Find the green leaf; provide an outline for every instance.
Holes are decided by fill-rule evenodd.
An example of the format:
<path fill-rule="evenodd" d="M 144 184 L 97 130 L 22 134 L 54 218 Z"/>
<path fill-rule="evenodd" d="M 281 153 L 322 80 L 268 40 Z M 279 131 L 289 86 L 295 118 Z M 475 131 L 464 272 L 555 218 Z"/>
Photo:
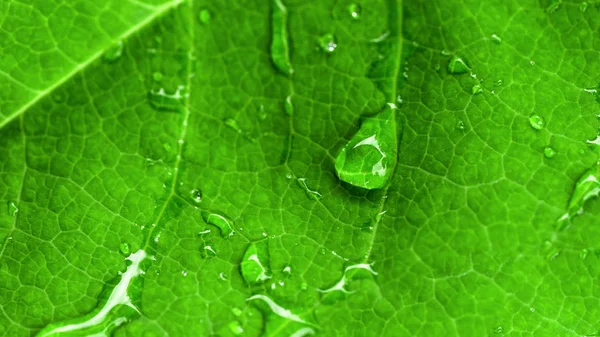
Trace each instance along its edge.
<path fill-rule="evenodd" d="M 97 334 L 125 336 L 584 336 L 600 330 L 597 281 L 600 261 L 597 184 L 586 179 L 597 176 L 600 63 L 597 33 L 600 8 L 594 2 L 558 1 L 275 0 L 271 1 L 155 0 L 53 2 L 40 0 L 0 3 L 0 209 L 0 336 L 71 336 Z M 380 158 L 355 146 L 368 129 L 385 133 L 389 173 L 374 189 L 364 183 Z M 345 163 L 335 161 L 346 147 Z M 395 126 L 371 128 L 375 122 Z"/>

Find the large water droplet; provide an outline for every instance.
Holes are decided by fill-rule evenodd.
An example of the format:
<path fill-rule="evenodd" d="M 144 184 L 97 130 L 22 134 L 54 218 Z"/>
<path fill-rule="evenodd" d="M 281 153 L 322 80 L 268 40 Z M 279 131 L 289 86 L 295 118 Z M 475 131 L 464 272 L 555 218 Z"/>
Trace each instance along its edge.
<path fill-rule="evenodd" d="M 298 186 L 300 186 L 305 192 L 305 193 L 309 199 L 317 201 L 321 199 L 322 199 L 322 195 L 318 191 L 312 190 L 309 188 L 306 182 L 306 178 L 298 178 L 297 180 Z"/>
<path fill-rule="evenodd" d="M 593 167 L 587 170 L 579 179 L 576 184 L 569 200 L 567 213 L 560 217 L 558 221 L 558 229 L 565 229 L 570 224 L 570 220 L 576 216 L 583 213 L 585 202 L 593 197 L 597 197 L 600 193 L 600 163 L 596 163 Z"/>
<path fill-rule="evenodd" d="M 328 53 L 333 53 L 337 47 L 337 45 L 335 41 L 335 37 L 331 34 L 325 34 L 319 38 L 319 45 L 323 51 L 327 52 Z"/>
<path fill-rule="evenodd" d="M 260 284 L 271 278 L 269 267 L 269 254 L 266 242 L 261 242 L 257 243 L 251 243 L 248 247 L 245 253 L 240 267 L 241 269 L 241 273 L 246 282 L 251 285 Z"/>
<path fill-rule="evenodd" d="M 188 95 L 185 89 L 185 86 L 179 86 L 174 93 L 167 93 L 163 87 L 157 90 L 151 90 L 149 94 L 149 99 L 152 106 L 157 109 L 161 110 L 174 111 L 178 111 L 182 109 L 184 104 L 185 99 Z"/>
<path fill-rule="evenodd" d="M 448 69 L 449 73 L 454 74 L 459 74 L 466 73 L 470 71 L 470 67 L 469 67 L 467 62 L 464 58 L 454 55 L 448 64 Z"/>
<path fill-rule="evenodd" d="M 350 277 L 349 272 L 359 270 L 364 270 L 373 275 L 378 275 L 378 273 L 373 270 L 370 264 L 364 263 L 357 264 L 351 265 L 345 268 L 341 279 L 334 285 L 326 289 L 317 289 L 322 293 L 329 293 L 337 291 L 341 291 L 343 293 L 348 293 L 346 294 L 352 293 L 346 289 L 346 283 Z"/>
<path fill-rule="evenodd" d="M 545 123 L 544 119 L 540 116 L 536 114 L 533 114 L 529 119 L 529 120 L 531 127 L 537 130 L 540 130 L 544 128 L 545 127 Z"/>
<path fill-rule="evenodd" d="M 368 189 L 374 189 L 381 188 L 387 183 L 391 176 L 396 165 L 397 157 L 397 140 L 395 120 L 393 107 L 388 106 L 379 114 L 364 121 L 358 131 L 345 146 L 338 155 L 336 161 L 335 166 L 338 177 L 342 180 L 352 185 Z"/>
<path fill-rule="evenodd" d="M 234 231 L 234 222 L 227 217 L 221 214 L 208 211 L 204 210 L 200 213 L 202 217 L 206 223 L 218 227 L 223 237 L 227 238 L 233 235 Z"/>
<path fill-rule="evenodd" d="M 272 27 L 271 31 L 272 35 L 271 40 L 271 59 L 276 68 L 285 75 L 289 75 L 293 73 L 293 69 L 291 63 L 289 55 L 289 38 L 287 28 L 287 9 L 280 0 L 273 0 L 271 18 L 271 23 Z"/>
<path fill-rule="evenodd" d="M 193 189 L 192 191 L 191 189 L 190 195 L 191 199 L 196 203 L 200 203 L 202 200 L 202 191 L 199 189 Z"/>
<path fill-rule="evenodd" d="M 124 45 L 122 41 L 117 41 L 114 45 L 107 49 L 103 56 L 103 59 L 110 62 L 115 61 L 121 57 L 123 52 L 123 47 Z"/>
<path fill-rule="evenodd" d="M 62 336 L 110 336 L 115 329 L 124 324 L 139 317 L 140 315 L 139 308 L 134 302 L 135 298 L 130 297 L 136 292 L 130 291 L 132 287 L 141 287 L 141 277 L 145 273 L 139 266 L 146 257 L 145 251 L 140 250 L 126 258 L 129 264 L 125 272 L 121 273 L 119 277 L 112 282 L 109 282 L 100 297 L 97 307 L 89 313 L 81 317 L 68 320 L 56 323 L 52 323 L 38 333 L 37 337 Z"/>
<path fill-rule="evenodd" d="M 347 8 L 348 12 L 353 19 L 356 19 L 354 20 L 360 19 L 361 13 L 362 10 L 360 5 L 355 3 L 353 3 L 347 6 Z"/>

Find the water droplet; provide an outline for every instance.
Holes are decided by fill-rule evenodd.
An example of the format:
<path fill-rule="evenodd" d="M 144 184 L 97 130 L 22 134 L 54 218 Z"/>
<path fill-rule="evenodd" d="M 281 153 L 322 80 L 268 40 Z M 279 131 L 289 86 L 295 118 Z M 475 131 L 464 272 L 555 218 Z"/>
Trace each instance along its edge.
<path fill-rule="evenodd" d="M 163 74 L 159 72 L 154 72 L 153 75 L 153 80 L 157 82 L 160 82 L 163 78 Z"/>
<path fill-rule="evenodd" d="M 529 310 L 531 311 L 529 312 L 533 312 L 531 313 L 535 312 L 535 309 L 531 307 Z"/>
<path fill-rule="evenodd" d="M 544 128 L 545 127 L 545 123 L 544 119 L 540 116 L 536 114 L 533 114 L 529 119 L 529 120 L 531 127 L 537 130 L 540 130 Z"/>
<path fill-rule="evenodd" d="M 530 63 L 530 65 L 533 65 L 531 66 L 535 65 L 535 61 L 531 60 Z"/>
<path fill-rule="evenodd" d="M 236 307 L 233 307 L 231 310 L 233 315 L 237 317 L 240 317 L 242 314 L 243 313 L 242 310 Z"/>
<path fill-rule="evenodd" d="M 581 250 L 579 255 L 582 260 L 585 260 L 587 257 L 588 253 L 588 249 L 583 249 Z"/>
<path fill-rule="evenodd" d="M 315 335 L 315 330 L 309 327 L 303 327 L 296 331 L 291 335 L 288 337 L 305 337 Z"/>
<path fill-rule="evenodd" d="M 124 242 L 120 244 L 120 251 L 123 255 L 128 256 L 130 255 L 130 247 L 128 243 Z"/>
<path fill-rule="evenodd" d="M 287 172 L 289 173 L 286 173 L 285 177 L 288 179 L 292 179 L 293 177 L 292 173 L 291 172 Z"/>
<path fill-rule="evenodd" d="M 356 20 L 359 19 L 360 19 L 361 13 L 361 6 L 358 4 L 353 3 L 353 4 L 348 5 L 347 8 L 348 12 L 352 18 Z"/>
<path fill-rule="evenodd" d="M 338 177 L 342 180 L 352 185 L 368 189 L 374 189 L 381 188 L 387 183 L 391 176 L 396 165 L 397 157 L 397 141 L 396 128 L 393 108 L 388 106 L 381 113 L 365 120 L 358 131 L 345 146 L 338 155 L 336 159 L 335 167 Z"/>
<path fill-rule="evenodd" d="M 500 334 L 503 333 L 503 327 L 501 326 L 499 326 L 497 327 L 492 331 L 496 334 Z"/>
<path fill-rule="evenodd" d="M 263 241 L 258 243 L 251 243 L 247 248 L 240 266 L 241 273 L 246 282 L 251 285 L 260 284 L 271 278 L 269 270 L 269 254 L 267 244 Z"/>
<path fill-rule="evenodd" d="M 286 75 L 289 75 L 293 73 L 293 69 L 291 63 L 289 55 L 289 38 L 287 28 L 287 9 L 280 0 L 273 0 L 271 19 L 271 23 L 272 27 L 271 31 L 272 35 L 271 40 L 271 59 L 276 68 L 282 73 Z"/>
<path fill-rule="evenodd" d="M 191 199 L 196 203 L 200 203 L 202 201 L 202 197 L 203 195 L 201 190 L 199 189 L 193 189 L 192 191 L 191 189 L 190 195 Z"/>
<path fill-rule="evenodd" d="M 286 274 L 288 274 L 288 276 L 291 275 L 291 266 L 287 265 L 283 268 L 282 272 Z"/>
<path fill-rule="evenodd" d="M 483 93 L 483 88 L 480 84 L 476 84 L 472 86 L 472 94 L 474 95 L 478 94 Z"/>
<path fill-rule="evenodd" d="M 138 289 L 141 285 L 144 270 L 139 266 L 146 257 L 145 251 L 140 250 L 126 257 L 129 265 L 126 270 L 120 274 L 115 281 L 106 283 L 106 287 L 101 294 L 96 308 L 84 316 L 55 323 L 50 324 L 40 331 L 36 336 L 41 337 L 57 336 L 61 335 L 76 336 L 110 336 L 116 328 L 141 316 L 137 303 L 140 299 L 135 296 L 136 291 L 129 291 L 133 288 Z"/>
<path fill-rule="evenodd" d="M 219 278 L 224 281 L 226 281 L 228 278 L 227 274 L 223 272 L 219 273 Z"/>
<path fill-rule="evenodd" d="M 292 102 L 292 96 L 290 95 L 286 97 L 284 105 L 284 110 L 287 116 L 293 116 L 294 110 L 294 108 Z"/>
<path fill-rule="evenodd" d="M 547 240 L 544 242 L 544 246 L 543 249 L 545 254 L 548 261 L 554 260 L 560 254 L 560 250 L 556 247 L 554 246 L 552 242 L 551 242 Z"/>
<path fill-rule="evenodd" d="M 300 286 L 300 289 L 304 291 L 308 289 L 308 284 L 306 282 L 302 282 Z"/>
<path fill-rule="evenodd" d="M 588 7 L 588 3 L 586 2 L 582 2 L 579 7 L 579 9 L 582 13 L 586 12 L 586 11 Z"/>
<path fill-rule="evenodd" d="M 7 204 L 7 211 L 8 215 L 13 216 L 13 217 L 17 214 L 19 210 L 15 203 L 11 201 L 10 200 Z"/>
<path fill-rule="evenodd" d="M 201 250 L 201 257 L 206 259 L 215 257 L 217 254 L 212 245 L 210 242 L 205 242 L 202 247 Z"/>
<path fill-rule="evenodd" d="M 355 270 L 364 270 L 373 275 L 378 275 L 378 273 L 373 270 L 371 265 L 366 263 L 361 263 L 357 264 L 351 265 L 345 268 L 341 279 L 334 285 L 329 288 L 325 289 L 318 289 L 319 292 L 323 293 L 327 293 L 336 291 L 340 291 L 344 293 L 351 293 L 345 287 L 348 280 L 348 272 Z"/>
<path fill-rule="evenodd" d="M 211 212 L 204 210 L 200 213 L 202 217 L 206 223 L 217 227 L 220 229 L 221 235 L 225 238 L 232 236 L 234 232 L 234 223 L 231 219 L 221 214 Z"/>
<path fill-rule="evenodd" d="M 467 62 L 464 58 L 454 55 L 448 64 L 448 69 L 449 73 L 454 74 L 461 74 L 466 73 L 470 71 L 470 67 L 469 67 Z"/>
<path fill-rule="evenodd" d="M 321 199 L 322 199 L 322 195 L 318 191 L 312 190 L 309 188 L 306 182 L 306 178 L 298 178 L 297 180 L 298 186 L 300 186 L 305 192 L 305 193 L 309 199 L 317 201 Z"/>
<path fill-rule="evenodd" d="M 211 20 L 211 14 L 209 10 L 205 9 L 204 9 L 200 11 L 199 16 L 200 22 L 204 24 L 208 24 Z"/>
<path fill-rule="evenodd" d="M 552 1 L 546 8 L 546 12 L 548 13 L 552 13 L 559 9 L 560 5 L 562 4 L 562 0 L 552 0 Z"/>
<path fill-rule="evenodd" d="M 568 205 L 568 209 L 566 213 L 558 219 L 558 228 L 561 230 L 568 227 L 570 220 L 576 216 L 583 213 L 585 202 L 593 197 L 597 197 L 600 193 L 600 163 L 596 163 L 593 167 L 587 170 L 578 180 L 571 195 Z"/>
<path fill-rule="evenodd" d="M 555 149 L 551 147 L 547 147 L 544 149 L 544 153 L 545 157 L 550 158 L 554 157 L 556 154 L 557 153 Z"/>
<path fill-rule="evenodd" d="M 124 45 L 122 41 L 118 41 L 113 45 L 106 50 L 103 56 L 103 59 L 107 61 L 111 62 L 115 61 L 121 57 L 123 52 L 123 47 Z"/>
<path fill-rule="evenodd" d="M 325 34 L 319 38 L 319 45 L 323 51 L 327 52 L 328 53 L 332 53 L 337 47 L 334 36 L 331 34 Z"/>
<path fill-rule="evenodd" d="M 267 114 L 266 112 L 263 104 L 261 104 L 259 110 L 259 116 L 260 120 L 265 120 L 267 118 Z"/>
<path fill-rule="evenodd" d="M 499 87 L 503 85 L 503 81 L 504 80 L 500 79 L 499 80 L 495 82 L 495 86 Z"/>
<path fill-rule="evenodd" d="M 285 319 L 305 324 L 312 324 L 304 320 L 299 316 L 291 312 L 292 311 L 281 306 L 274 301 L 270 298 L 264 295 L 254 295 L 248 298 L 247 301 L 252 301 L 259 300 L 264 302 L 269 307 L 273 314 L 275 314 Z"/>
<path fill-rule="evenodd" d="M 492 33 L 491 38 L 495 43 L 500 44 L 502 42 L 501 38 L 497 35 Z"/>
<path fill-rule="evenodd" d="M 182 270 L 181 273 L 184 277 L 188 275 L 186 274 L 188 274 L 186 270 Z"/>
<path fill-rule="evenodd" d="M 239 126 L 236 120 L 231 118 L 228 118 L 224 120 L 224 124 L 231 128 L 231 129 L 235 131 L 239 134 L 242 134 L 243 132 L 241 128 Z"/>
<path fill-rule="evenodd" d="M 185 86 L 178 86 L 175 92 L 171 94 L 167 93 L 163 87 L 157 90 L 150 90 L 149 96 L 150 104 L 155 108 L 161 110 L 172 111 L 176 111 L 180 110 L 183 106 L 184 100 L 188 94 L 186 93 Z"/>
<path fill-rule="evenodd" d="M 229 323 L 228 326 L 229 330 L 235 335 L 238 336 L 243 334 L 244 330 L 240 322 L 236 320 Z"/>

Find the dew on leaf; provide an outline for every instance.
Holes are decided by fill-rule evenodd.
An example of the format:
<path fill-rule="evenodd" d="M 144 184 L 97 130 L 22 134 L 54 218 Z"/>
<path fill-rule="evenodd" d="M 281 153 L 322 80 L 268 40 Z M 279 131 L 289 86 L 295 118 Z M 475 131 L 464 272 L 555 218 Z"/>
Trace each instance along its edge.
<path fill-rule="evenodd" d="M 265 110 L 265 108 L 263 104 L 261 104 L 259 110 L 259 119 L 261 120 L 265 120 L 267 118 L 267 114 Z"/>
<path fill-rule="evenodd" d="M 205 242 L 201 248 L 201 257 L 206 259 L 215 257 L 217 254 L 215 250 L 210 242 Z"/>
<path fill-rule="evenodd" d="M 11 201 L 8 201 L 7 204 L 7 211 L 8 215 L 13 216 L 13 217 L 17 214 L 19 210 L 15 203 Z"/>
<path fill-rule="evenodd" d="M 111 62 L 115 61 L 121 57 L 123 53 L 123 49 L 124 45 L 122 41 L 118 41 L 113 45 L 106 50 L 103 56 L 103 59 L 107 61 Z"/>
<path fill-rule="evenodd" d="M 208 24 L 211 20 L 211 14 L 209 10 L 205 9 L 204 9 L 199 12 L 199 16 L 200 22 L 204 24 Z"/>
<path fill-rule="evenodd" d="M 226 281 L 228 278 L 227 274 L 223 272 L 220 272 L 219 274 L 219 278 L 224 281 Z"/>
<path fill-rule="evenodd" d="M 340 291 L 344 293 L 351 293 L 345 287 L 349 277 L 352 276 L 348 275 L 350 271 L 362 270 L 366 271 L 372 275 L 378 275 L 378 273 L 373 270 L 371 265 L 366 263 L 360 263 L 358 264 L 351 265 L 345 268 L 341 279 L 334 285 L 328 288 L 324 289 L 318 289 L 319 292 L 324 293 L 328 293 L 336 291 Z"/>
<path fill-rule="evenodd" d="M 393 107 L 387 106 L 382 112 L 375 116 L 366 119 L 356 133 L 344 147 L 337 156 L 335 165 L 336 173 L 341 180 L 355 186 L 368 189 L 376 189 L 381 188 L 387 183 L 391 176 L 396 165 L 397 157 L 397 140 L 395 120 Z"/>
<path fill-rule="evenodd" d="M 313 328 L 307 327 L 303 327 L 296 331 L 288 337 L 303 337 L 315 335 L 315 331 Z"/>
<path fill-rule="evenodd" d="M 590 199 L 596 197 L 600 194 L 600 163 L 595 163 L 593 167 L 589 169 L 580 177 L 575 185 L 568 203 L 567 212 L 558 219 L 558 229 L 561 230 L 567 228 L 572 218 L 583 213 L 585 202 Z"/>
<path fill-rule="evenodd" d="M 347 6 L 347 8 L 348 12 L 352 18 L 356 20 L 360 19 L 361 15 L 362 9 L 360 5 L 355 3 L 353 3 Z"/>
<path fill-rule="evenodd" d="M 579 255 L 582 260 L 585 260 L 587 257 L 588 253 L 588 249 L 585 249 L 585 248 L 581 250 Z"/>
<path fill-rule="evenodd" d="M 163 74 L 160 72 L 154 72 L 153 75 L 153 80 L 157 82 L 160 82 L 163 78 Z"/>
<path fill-rule="evenodd" d="M 254 295 L 248 298 L 247 301 L 261 301 L 265 303 L 274 314 L 288 320 L 297 322 L 305 324 L 310 324 L 301 318 L 300 316 L 293 313 L 290 310 L 283 307 L 270 298 L 264 295 L 258 294 L 259 295 Z"/>
<path fill-rule="evenodd" d="M 181 273 L 184 277 L 188 275 L 188 272 L 186 270 L 182 270 Z"/>
<path fill-rule="evenodd" d="M 271 46 L 270 50 L 271 54 L 271 59 L 276 68 L 285 75 L 289 75 L 293 73 L 293 69 L 291 63 L 289 55 L 289 37 L 287 25 L 287 9 L 280 0 L 273 0 L 271 18 Z"/>
<path fill-rule="evenodd" d="M 300 289 L 304 291 L 308 289 L 308 284 L 306 282 L 302 282 L 300 286 Z"/>
<path fill-rule="evenodd" d="M 309 199 L 317 201 L 321 199 L 322 199 L 322 194 L 317 191 L 313 190 L 310 189 L 307 184 L 306 179 L 307 178 L 298 178 L 296 179 L 298 186 L 300 186 L 305 192 L 305 193 Z"/>
<path fill-rule="evenodd" d="M 500 334 L 503 333 L 503 327 L 501 326 L 497 326 L 499 327 L 494 328 L 493 332 L 496 334 Z"/>
<path fill-rule="evenodd" d="M 128 243 L 124 242 L 120 244 L 120 251 L 123 255 L 128 256 L 130 253 L 130 247 Z"/>
<path fill-rule="evenodd" d="M 239 321 L 235 320 L 236 321 L 231 321 L 228 325 L 229 330 L 235 335 L 238 336 L 242 335 L 244 332 L 244 330 Z"/>
<path fill-rule="evenodd" d="M 186 93 L 185 86 L 178 86 L 174 93 L 167 93 L 165 89 L 161 88 L 157 90 L 154 89 L 149 92 L 149 96 L 150 104 L 155 108 L 160 110 L 173 111 L 180 111 L 183 107 L 184 101 L 188 94 Z"/>
<path fill-rule="evenodd" d="M 328 33 L 320 37 L 318 41 L 320 46 L 322 50 L 328 53 L 330 53 L 334 52 L 337 47 L 333 34 Z"/>
<path fill-rule="evenodd" d="M 492 33 L 491 38 L 495 43 L 499 44 L 503 41 L 502 40 L 498 35 L 494 34 L 493 35 Z"/>
<path fill-rule="evenodd" d="M 206 223 L 215 226 L 220 230 L 222 237 L 227 238 L 233 235 L 234 231 L 234 222 L 227 217 L 221 214 L 204 210 L 200 213 L 202 217 Z"/>
<path fill-rule="evenodd" d="M 192 200 L 196 203 L 200 203 L 202 201 L 202 197 L 203 195 L 201 190 L 199 189 L 194 189 L 190 191 L 190 196 Z"/>
<path fill-rule="evenodd" d="M 287 265 L 283 268 L 282 272 L 283 270 L 283 274 L 284 273 L 288 275 L 291 275 L 291 266 Z"/>
<path fill-rule="evenodd" d="M 240 317 L 242 314 L 242 310 L 236 307 L 233 307 L 231 310 L 233 315 L 237 317 Z"/>
<path fill-rule="evenodd" d="M 500 79 L 499 80 L 495 82 L 495 86 L 499 87 L 503 85 L 503 81 L 504 80 Z"/>
<path fill-rule="evenodd" d="M 470 67 L 469 67 L 467 62 L 464 58 L 454 55 L 448 64 L 448 69 L 449 73 L 454 74 L 461 74 L 466 73 L 470 71 Z"/>
<path fill-rule="evenodd" d="M 294 112 L 294 109 L 292 101 L 292 96 L 290 95 L 286 97 L 284 105 L 284 110 L 287 116 L 293 116 Z"/>
<path fill-rule="evenodd" d="M 244 279 L 248 284 L 253 285 L 260 284 L 271 278 L 269 267 L 269 254 L 266 242 L 260 242 L 256 243 L 251 243 L 244 254 L 242 261 L 240 265 L 241 273 Z"/>
<path fill-rule="evenodd" d="M 137 304 L 140 300 L 136 295 L 140 292 L 132 290 L 141 287 L 141 280 L 144 274 L 144 270 L 140 266 L 146 257 L 145 251 L 140 250 L 126 257 L 128 265 L 125 271 L 119 274 L 117 278 L 112 282 L 108 282 L 100 296 L 96 308 L 84 316 L 55 323 L 50 324 L 40 331 L 36 336 L 41 337 L 45 337 L 62 335 L 75 336 L 110 336 L 115 329 L 124 324 L 140 317 L 140 309 Z"/>
<path fill-rule="evenodd" d="M 224 124 L 236 132 L 240 134 L 244 133 L 243 132 L 241 128 L 239 126 L 236 120 L 231 118 L 228 118 L 224 120 Z"/>
<path fill-rule="evenodd" d="M 556 154 L 557 153 L 555 149 L 551 147 L 547 147 L 544 149 L 544 153 L 545 157 L 550 158 L 554 157 Z"/>
<path fill-rule="evenodd" d="M 544 119 L 540 116 L 536 114 L 534 114 L 529 118 L 529 122 L 532 128 L 539 130 L 543 129 L 545 127 L 545 123 Z"/>
<path fill-rule="evenodd" d="M 480 84 L 476 84 L 472 86 L 472 94 L 474 95 L 478 94 L 483 93 L 483 88 Z"/>

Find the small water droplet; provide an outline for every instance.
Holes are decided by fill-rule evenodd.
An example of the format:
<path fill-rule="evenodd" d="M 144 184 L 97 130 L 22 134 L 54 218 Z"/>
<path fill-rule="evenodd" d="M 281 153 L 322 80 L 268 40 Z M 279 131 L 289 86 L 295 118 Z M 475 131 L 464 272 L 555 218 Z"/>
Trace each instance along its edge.
<path fill-rule="evenodd" d="M 552 0 L 552 1 L 546 8 L 546 12 L 548 13 L 552 13 L 559 9 L 560 5 L 562 4 L 562 0 Z"/>
<path fill-rule="evenodd" d="M 267 114 L 266 112 L 263 104 L 261 104 L 259 110 L 259 116 L 260 120 L 265 120 L 267 118 Z"/>
<path fill-rule="evenodd" d="M 157 82 L 160 82 L 163 78 L 163 74 L 160 72 L 154 72 L 153 75 L 153 80 Z"/>
<path fill-rule="evenodd" d="M 219 273 L 219 278 L 224 281 L 226 281 L 228 278 L 227 274 L 223 272 Z"/>
<path fill-rule="evenodd" d="M 472 86 L 472 94 L 474 95 L 478 94 L 483 93 L 483 88 L 480 84 L 476 84 Z"/>
<path fill-rule="evenodd" d="M 291 275 L 291 266 L 287 265 L 283 268 L 282 272 L 283 270 L 283 273 L 290 275 Z"/>
<path fill-rule="evenodd" d="M 581 250 L 579 255 L 582 260 L 585 260 L 587 257 L 588 253 L 588 249 L 583 249 Z"/>
<path fill-rule="evenodd" d="M 547 147 L 544 149 L 544 153 L 545 157 L 550 158 L 554 157 L 556 154 L 557 153 L 555 149 L 551 147 Z"/>
<path fill-rule="evenodd" d="M 188 275 L 186 274 L 188 274 L 186 270 L 182 270 L 181 273 L 184 277 Z"/>
<path fill-rule="evenodd" d="M 457 124 L 457 128 L 460 130 L 465 130 L 465 123 L 461 120 L 459 120 Z"/>
<path fill-rule="evenodd" d="M 230 128 L 235 131 L 239 134 L 242 134 L 243 132 L 241 128 L 239 126 L 236 120 L 231 118 L 228 118 L 224 120 L 224 124 Z"/>
<path fill-rule="evenodd" d="M 461 74 L 466 73 L 470 71 L 470 67 L 469 67 L 467 62 L 464 58 L 454 55 L 448 64 L 448 69 L 449 73 L 454 74 Z"/>
<path fill-rule="evenodd" d="M 353 3 L 347 6 L 347 8 L 348 12 L 352 18 L 356 20 L 359 19 L 360 19 L 362 10 L 360 5 L 355 3 Z"/>
<path fill-rule="evenodd" d="M 260 284 L 271 278 L 269 267 L 269 255 L 268 248 L 265 242 L 259 242 L 257 243 L 251 243 L 247 248 L 240 266 L 242 276 L 247 283 L 251 285 Z"/>
<path fill-rule="evenodd" d="M 205 242 L 201 248 L 201 257 L 206 259 L 215 257 L 217 254 L 213 246 L 210 242 Z"/>
<path fill-rule="evenodd" d="M 290 95 L 286 97 L 284 105 L 284 110 L 287 116 L 293 116 L 294 112 L 294 108 L 292 102 L 292 96 Z"/>
<path fill-rule="evenodd" d="M 535 309 L 531 307 L 529 310 L 531 311 L 529 312 L 533 312 L 531 313 L 535 312 Z"/>
<path fill-rule="evenodd" d="M 309 199 L 317 201 L 321 199 L 322 199 L 322 195 L 318 191 L 312 190 L 309 188 L 306 182 L 306 178 L 297 178 L 297 182 L 300 187 L 305 191 L 305 193 Z"/>
<path fill-rule="evenodd" d="M 324 52 L 330 53 L 334 52 L 337 47 L 333 34 L 325 34 L 319 38 L 319 45 Z"/>
<path fill-rule="evenodd" d="M 202 191 L 199 189 L 193 189 L 192 191 L 191 189 L 190 195 L 191 199 L 196 203 L 200 203 L 202 200 Z"/>
<path fill-rule="evenodd" d="M 579 9 L 582 13 L 586 12 L 586 11 L 588 7 L 588 3 L 586 2 L 582 2 L 579 7 Z"/>
<path fill-rule="evenodd" d="M 233 315 L 237 317 L 240 317 L 242 314 L 242 310 L 236 307 L 233 307 L 231 310 Z"/>
<path fill-rule="evenodd" d="M 535 61 L 532 60 L 529 62 L 531 66 L 535 65 Z"/>
<path fill-rule="evenodd" d="M 206 9 L 202 9 L 199 14 L 200 23 L 207 24 L 211 21 L 211 15 L 210 11 Z"/>
<path fill-rule="evenodd" d="M 545 127 L 545 123 L 544 119 L 540 116 L 536 114 L 533 114 L 529 119 L 529 120 L 531 127 L 537 130 L 540 130 L 544 128 Z"/>
<path fill-rule="evenodd" d="M 8 215 L 13 216 L 13 217 L 17 214 L 19 210 L 15 203 L 11 201 L 8 201 L 7 204 L 7 211 Z"/>
<path fill-rule="evenodd" d="M 491 38 L 495 43 L 499 44 L 503 41 L 502 40 L 498 35 L 494 34 L 493 35 L 492 33 Z"/>
<path fill-rule="evenodd" d="M 286 173 L 285 177 L 288 179 L 292 179 L 293 177 L 292 173 L 291 172 L 287 172 L 289 173 Z"/>
<path fill-rule="evenodd" d="M 123 255 L 128 256 L 130 255 L 130 247 L 128 243 L 124 242 L 120 244 L 120 251 Z"/>
<path fill-rule="evenodd" d="M 501 326 L 497 326 L 499 327 L 494 328 L 493 332 L 496 334 L 500 334 L 503 333 L 503 327 Z"/>
<path fill-rule="evenodd" d="M 200 213 L 202 217 L 206 223 L 215 226 L 220 229 L 222 237 L 227 238 L 233 235 L 234 231 L 234 222 L 227 217 L 221 214 L 204 210 Z"/>
<path fill-rule="evenodd" d="M 308 289 L 308 284 L 306 282 L 302 282 L 300 286 L 300 289 L 304 291 Z"/>
<path fill-rule="evenodd" d="M 504 80 L 500 79 L 499 80 L 495 82 L 495 86 L 499 87 L 503 85 L 503 81 Z"/>
<path fill-rule="evenodd" d="M 184 101 L 188 94 L 186 93 L 185 86 L 178 86 L 175 92 L 171 94 L 166 92 L 164 88 L 161 88 L 157 90 L 150 90 L 149 95 L 150 104 L 155 108 L 161 110 L 172 111 L 176 111 L 180 110 L 183 106 Z"/>
<path fill-rule="evenodd" d="M 115 61 L 121 57 L 123 53 L 123 47 L 124 45 L 122 41 L 118 41 L 112 46 L 107 49 L 104 54 L 103 57 L 104 60 L 111 62 Z"/>

